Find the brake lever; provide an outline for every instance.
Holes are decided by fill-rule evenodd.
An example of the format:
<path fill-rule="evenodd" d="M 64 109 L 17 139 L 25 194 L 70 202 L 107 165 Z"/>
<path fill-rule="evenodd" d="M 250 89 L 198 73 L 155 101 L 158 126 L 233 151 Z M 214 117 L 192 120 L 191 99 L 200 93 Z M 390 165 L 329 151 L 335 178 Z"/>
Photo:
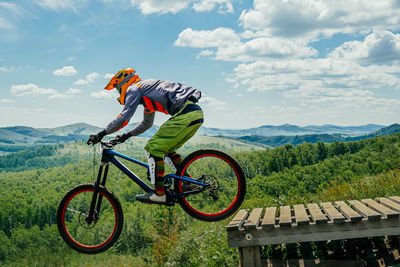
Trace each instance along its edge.
<path fill-rule="evenodd" d="M 121 142 L 115 139 L 113 139 L 109 141 L 109 145 L 110 144 L 113 146 L 120 144 Z"/>

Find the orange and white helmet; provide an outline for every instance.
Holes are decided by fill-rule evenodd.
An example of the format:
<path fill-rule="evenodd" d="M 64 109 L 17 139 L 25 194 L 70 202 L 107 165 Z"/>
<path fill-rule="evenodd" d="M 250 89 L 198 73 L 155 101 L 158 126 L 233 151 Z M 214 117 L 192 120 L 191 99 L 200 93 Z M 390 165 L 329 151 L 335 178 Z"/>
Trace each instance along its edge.
<path fill-rule="evenodd" d="M 128 88 L 131 84 L 140 81 L 140 79 L 135 70 L 130 68 L 119 70 L 112 78 L 105 88 L 107 90 L 112 90 L 110 89 L 116 88 L 120 94 L 120 96 L 117 100 L 119 101 L 121 105 L 125 105 L 125 95 Z"/>

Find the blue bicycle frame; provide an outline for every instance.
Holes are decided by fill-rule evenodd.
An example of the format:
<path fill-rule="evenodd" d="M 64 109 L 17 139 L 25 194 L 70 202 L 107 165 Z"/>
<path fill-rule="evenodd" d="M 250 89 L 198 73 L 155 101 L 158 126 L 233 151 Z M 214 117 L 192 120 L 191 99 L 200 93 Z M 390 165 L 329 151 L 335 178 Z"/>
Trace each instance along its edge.
<path fill-rule="evenodd" d="M 153 191 L 153 188 L 147 185 L 144 181 L 118 160 L 115 158 L 118 157 L 122 158 L 146 168 L 149 173 L 149 165 L 128 156 L 122 154 L 111 149 L 103 148 L 102 158 L 97 181 L 97 184 L 100 184 L 101 174 L 102 170 L 102 166 L 110 162 L 112 163 L 142 188 L 145 192 L 149 192 Z M 203 186 L 198 190 L 185 192 L 181 194 L 172 194 L 167 191 L 166 193 L 170 196 L 175 197 L 183 197 L 187 196 L 192 193 L 197 192 L 201 192 L 210 185 L 185 176 L 181 177 L 171 173 L 164 176 L 166 180 L 172 179 L 176 179 Z M 106 165 L 106 169 L 101 183 L 104 187 L 108 169 L 108 165 Z"/>

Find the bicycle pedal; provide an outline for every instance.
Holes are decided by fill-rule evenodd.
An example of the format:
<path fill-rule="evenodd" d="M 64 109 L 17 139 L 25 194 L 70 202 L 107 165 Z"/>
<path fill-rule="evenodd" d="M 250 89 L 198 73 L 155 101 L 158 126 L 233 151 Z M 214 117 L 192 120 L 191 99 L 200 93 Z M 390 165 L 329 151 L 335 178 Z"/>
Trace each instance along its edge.
<path fill-rule="evenodd" d="M 174 206 L 174 202 L 170 201 L 170 202 L 163 203 L 163 205 L 168 206 Z"/>

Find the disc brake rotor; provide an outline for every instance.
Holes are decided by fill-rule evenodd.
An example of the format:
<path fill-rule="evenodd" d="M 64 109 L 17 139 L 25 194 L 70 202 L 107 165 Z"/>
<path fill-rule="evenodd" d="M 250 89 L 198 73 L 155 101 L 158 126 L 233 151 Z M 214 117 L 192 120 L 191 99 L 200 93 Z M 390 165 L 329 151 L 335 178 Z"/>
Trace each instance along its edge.
<path fill-rule="evenodd" d="M 80 212 L 78 219 L 78 221 L 81 227 L 85 229 L 90 229 L 94 228 L 97 222 L 98 216 L 96 210 L 95 213 L 93 216 L 94 217 L 91 223 L 89 224 L 87 221 L 88 216 L 88 212 Z"/>

